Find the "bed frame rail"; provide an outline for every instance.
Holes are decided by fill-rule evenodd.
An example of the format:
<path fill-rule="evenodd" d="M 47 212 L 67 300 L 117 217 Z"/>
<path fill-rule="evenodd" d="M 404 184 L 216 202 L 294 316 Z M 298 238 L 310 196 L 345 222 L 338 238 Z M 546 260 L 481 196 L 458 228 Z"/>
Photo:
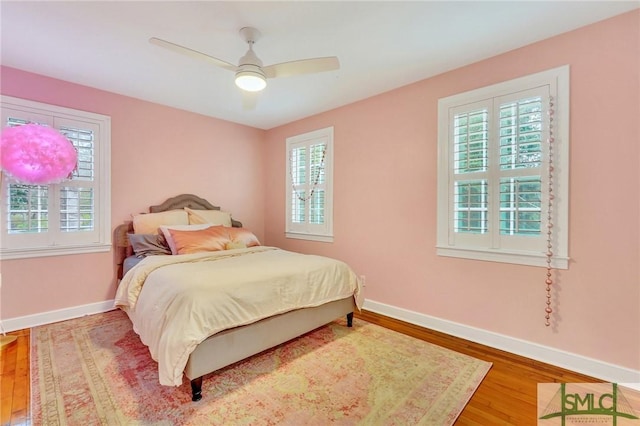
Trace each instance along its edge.
<path fill-rule="evenodd" d="M 231 329 L 215 334 L 200 344 L 191 354 L 184 371 L 185 376 L 191 380 L 192 400 L 197 401 L 202 398 L 202 379 L 204 375 L 242 360 L 300 336 L 327 324 L 344 315 L 347 317 L 347 326 L 352 327 L 355 307 L 353 297 L 349 297 L 315 307 L 300 309 L 264 319 L 250 325 Z"/>

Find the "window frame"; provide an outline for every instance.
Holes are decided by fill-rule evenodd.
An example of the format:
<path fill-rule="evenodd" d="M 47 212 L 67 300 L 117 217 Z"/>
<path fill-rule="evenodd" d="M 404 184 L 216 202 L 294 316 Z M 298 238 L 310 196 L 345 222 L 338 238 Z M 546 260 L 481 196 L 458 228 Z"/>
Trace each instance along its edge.
<path fill-rule="evenodd" d="M 58 228 L 50 232 L 42 233 L 9 234 L 7 230 L 7 206 L 9 185 L 16 183 L 3 173 L 0 188 L 0 205 L 1 209 L 0 232 L 3 241 L 0 250 L 0 260 L 5 260 L 51 256 L 104 252 L 111 251 L 111 180 L 110 176 L 111 130 L 111 118 L 105 115 L 89 112 L 3 95 L 0 99 L 3 119 L 10 111 L 17 111 L 15 117 L 31 120 L 38 116 L 38 121 L 56 128 L 58 123 L 65 127 L 70 125 L 90 127 L 93 131 L 96 143 L 94 155 L 94 181 L 88 185 L 94 189 L 94 229 L 91 233 L 91 238 L 87 238 L 85 232 L 63 232 Z M 55 217 L 61 212 L 59 200 L 55 199 L 60 190 L 66 186 L 71 187 L 81 186 L 81 180 L 73 180 L 44 186 L 48 187 L 48 207 L 57 206 Z"/>
<path fill-rule="evenodd" d="M 286 174 L 285 183 L 286 187 L 285 226 L 285 238 L 299 239 L 324 242 L 333 242 L 333 150 L 334 130 L 333 126 L 286 138 Z M 324 181 L 321 185 L 325 195 L 324 204 L 324 224 L 309 224 L 309 215 L 305 214 L 305 223 L 293 223 L 292 218 L 293 213 L 292 204 L 293 199 L 292 190 L 291 151 L 296 148 L 305 146 L 308 150 L 312 146 L 322 142 L 326 143 L 323 166 L 324 172 Z M 305 205 L 305 212 L 309 212 L 310 207 Z M 307 166 L 307 175 L 310 176 Z"/>
<path fill-rule="evenodd" d="M 510 237 L 493 231 L 489 230 L 489 235 L 453 237 L 453 184 L 451 174 L 454 160 L 452 142 L 453 111 L 470 110 L 470 105 L 489 102 L 493 105 L 495 100 L 536 89 L 547 87 L 550 95 L 553 99 L 553 160 L 554 164 L 553 179 L 553 191 L 554 195 L 552 213 L 553 232 L 552 237 L 552 267 L 568 270 L 569 260 L 568 251 L 569 165 L 569 65 L 560 67 L 439 99 L 438 104 L 437 240 L 436 251 L 439 256 L 547 267 L 546 251 L 548 203 L 548 140 L 544 136 L 542 145 L 543 161 L 538 173 L 542 179 L 542 213 L 541 236 L 526 241 L 527 237 Z M 539 246 L 539 238 L 544 238 L 544 249 L 532 248 L 534 239 Z M 499 242 L 509 238 L 520 241 L 513 245 Z M 490 152 L 488 168 L 492 168 L 497 163 L 491 159 L 494 154 Z M 500 117 L 489 116 L 489 124 L 494 125 Z M 499 190 L 499 183 L 494 190 L 489 182 L 489 192 Z M 491 141 L 495 131 L 489 130 Z M 545 110 L 546 125 L 548 128 L 548 116 Z M 493 208 L 489 202 L 490 215 Z M 499 169 L 495 174 L 500 175 Z"/>

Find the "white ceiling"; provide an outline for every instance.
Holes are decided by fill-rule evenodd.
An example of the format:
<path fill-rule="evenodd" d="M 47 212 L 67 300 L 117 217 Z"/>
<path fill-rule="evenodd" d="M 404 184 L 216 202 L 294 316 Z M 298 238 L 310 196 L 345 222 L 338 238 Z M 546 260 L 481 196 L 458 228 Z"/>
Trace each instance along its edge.
<path fill-rule="evenodd" d="M 287 2 L 141 1 L 136 2 L 110 1 L 2 1 L 0 5 L 1 23 L 1 64 L 258 128 L 267 129 L 356 101 L 640 7 L 640 1 L 507 1 L 329 2 Z M 312 57 L 339 56 L 341 70 L 318 74 L 270 79 L 254 110 L 243 110 L 240 90 L 233 84 L 233 73 L 204 62 L 154 46 L 147 41 L 152 35 L 192 48 L 235 64 L 248 48 L 237 32 L 243 26 L 256 26 L 263 34 L 254 49 L 265 65 Z"/>

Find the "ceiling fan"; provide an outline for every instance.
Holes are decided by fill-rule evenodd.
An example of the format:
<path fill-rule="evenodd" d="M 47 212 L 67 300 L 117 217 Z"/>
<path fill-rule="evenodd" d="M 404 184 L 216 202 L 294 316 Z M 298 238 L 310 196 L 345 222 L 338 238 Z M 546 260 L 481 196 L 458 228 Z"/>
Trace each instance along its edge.
<path fill-rule="evenodd" d="M 219 67 L 226 69 L 235 73 L 235 83 L 240 89 L 250 92 L 259 92 L 266 87 L 266 79 L 271 78 L 292 76 L 296 75 L 316 73 L 335 70 L 339 69 L 340 65 L 337 57 L 324 57 L 299 60 L 264 66 L 253 50 L 253 46 L 262 34 L 257 29 L 250 27 L 244 27 L 239 30 L 240 35 L 248 44 L 249 48 L 245 55 L 240 58 L 237 66 L 233 64 L 187 47 L 154 37 L 150 38 L 149 42 L 176 52 L 207 61 Z"/>

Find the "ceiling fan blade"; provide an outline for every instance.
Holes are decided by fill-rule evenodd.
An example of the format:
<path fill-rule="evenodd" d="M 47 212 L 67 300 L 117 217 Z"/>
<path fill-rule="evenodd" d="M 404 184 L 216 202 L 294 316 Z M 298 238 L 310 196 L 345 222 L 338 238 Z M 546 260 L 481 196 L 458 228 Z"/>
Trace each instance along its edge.
<path fill-rule="evenodd" d="M 321 58 L 316 58 L 286 62 L 263 67 L 263 70 L 267 78 L 282 77 L 305 74 L 322 72 L 336 70 L 340 68 L 338 57 L 323 57 Z"/>
<path fill-rule="evenodd" d="M 242 106 L 243 110 L 248 111 L 255 110 L 260 92 L 254 92 L 242 91 Z"/>
<path fill-rule="evenodd" d="M 200 59 L 210 62 L 219 67 L 232 71 L 237 71 L 237 66 L 227 62 L 208 55 L 203 53 L 177 44 L 161 39 L 152 36 L 148 41 L 151 43 L 178 53 Z"/>

